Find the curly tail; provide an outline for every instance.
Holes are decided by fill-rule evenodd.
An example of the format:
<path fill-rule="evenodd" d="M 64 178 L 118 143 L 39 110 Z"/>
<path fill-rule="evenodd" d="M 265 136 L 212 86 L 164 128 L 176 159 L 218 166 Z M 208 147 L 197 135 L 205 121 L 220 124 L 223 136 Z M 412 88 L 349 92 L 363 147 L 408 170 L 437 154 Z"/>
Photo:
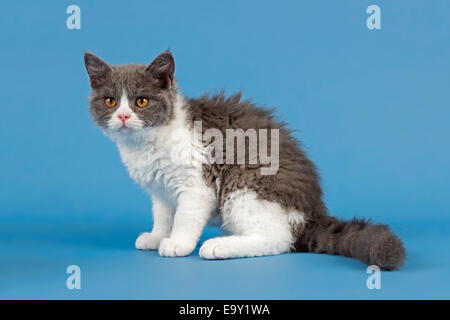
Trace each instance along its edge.
<path fill-rule="evenodd" d="M 342 221 L 332 217 L 328 216 L 320 221 L 316 222 L 307 223 L 301 231 L 294 245 L 295 251 L 334 254 L 355 258 L 369 265 L 376 265 L 385 270 L 392 270 L 400 268 L 403 264 L 405 258 L 406 252 L 402 242 L 386 225 L 374 225 L 365 220 L 354 219 L 350 221 Z"/>

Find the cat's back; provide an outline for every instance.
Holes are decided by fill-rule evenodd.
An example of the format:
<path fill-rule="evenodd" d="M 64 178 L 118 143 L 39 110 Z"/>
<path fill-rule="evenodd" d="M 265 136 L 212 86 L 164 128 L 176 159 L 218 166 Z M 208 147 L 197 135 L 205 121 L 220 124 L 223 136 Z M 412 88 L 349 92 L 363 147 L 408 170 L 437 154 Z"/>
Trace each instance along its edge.
<path fill-rule="evenodd" d="M 249 101 L 241 100 L 241 93 L 228 97 L 222 93 L 212 96 L 205 95 L 196 99 L 188 99 L 191 121 L 201 121 L 203 134 L 207 129 L 219 129 L 225 140 L 227 136 L 227 129 L 241 129 L 245 131 L 252 129 L 259 133 L 261 129 L 265 129 L 264 134 L 269 134 L 273 129 L 278 130 L 278 161 L 279 167 L 275 174 L 267 175 L 260 175 L 261 170 L 255 170 L 266 165 L 259 163 L 255 165 L 221 164 L 214 164 L 210 166 L 204 166 L 205 177 L 210 180 L 210 184 L 220 179 L 222 194 L 219 198 L 219 203 L 223 204 L 230 192 L 239 188 L 246 187 L 257 192 L 260 198 L 271 201 L 276 201 L 284 206 L 311 213 L 315 207 L 322 214 L 325 210 L 321 205 L 321 190 L 315 166 L 309 159 L 301 148 L 298 142 L 284 123 L 276 120 L 274 116 L 273 110 L 260 107 Z M 246 149 L 246 159 L 248 159 L 248 150 Z M 268 138 L 268 145 L 272 140 Z"/>
<path fill-rule="evenodd" d="M 280 165 L 289 162 L 296 162 L 306 159 L 305 153 L 301 150 L 299 143 L 292 134 L 292 130 L 288 129 L 285 123 L 277 120 L 274 114 L 274 109 L 263 108 L 247 100 L 242 100 L 242 95 L 240 92 L 227 98 L 223 92 L 215 95 L 204 95 L 198 98 L 188 100 L 189 107 L 188 120 L 195 122 L 200 120 L 203 134 L 210 129 L 218 129 L 222 134 L 225 140 L 227 136 L 227 129 L 248 131 L 255 130 L 259 140 L 260 134 L 267 135 L 269 149 L 271 142 L 270 136 L 273 131 L 277 131 L 279 148 L 280 152 L 279 157 Z M 307 162 L 307 168 L 313 165 Z M 261 132 L 260 130 L 266 130 Z"/>
<path fill-rule="evenodd" d="M 273 110 L 260 107 L 247 100 L 242 100 L 242 95 L 240 92 L 227 98 L 223 92 L 215 95 L 204 95 L 198 98 L 192 98 L 188 100 L 190 115 L 192 121 L 202 121 L 203 130 L 214 128 L 225 132 L 226 129 L 257 129 L 261 128 L 268 129 L 283 128 L 283 124 L 274 120 Z"/>

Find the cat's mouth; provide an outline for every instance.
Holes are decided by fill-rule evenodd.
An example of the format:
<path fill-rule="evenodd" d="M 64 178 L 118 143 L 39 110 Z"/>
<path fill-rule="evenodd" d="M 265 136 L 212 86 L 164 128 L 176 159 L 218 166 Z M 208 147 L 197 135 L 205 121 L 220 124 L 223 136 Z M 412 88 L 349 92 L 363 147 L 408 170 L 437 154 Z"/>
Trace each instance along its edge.
<path fill-rule="evenodd" d="M 127 123 L 123 122 L 122 122 L 120 126 L 117 130 L 120 131 L 125 131 L 123 132 L 129 131 L 133 129 L 133 126 L 127 125 Z"/>
<path fill-rule="evenodd" d="M 128 123 L 110 123 L 107 127 L 108 131 L 114 132 L 122 134 L 130 134 L 130 133 L 139 131 L 142 127 L 139 125 L 132 122 Z"/>
<path fill-rule="evenodd" d="M 122 125 L 118 130 L 118 132 L 127 132 L 131 130 L 131 128 L 125 125 Z"/>
<path fill-rule="evenodd" d="M 133 126 L 123 125 L 113 130 L 119 133 L 124 134 L 130 134 L 130 133 L 139 131 L 140 128 L 137 128 Z"/>

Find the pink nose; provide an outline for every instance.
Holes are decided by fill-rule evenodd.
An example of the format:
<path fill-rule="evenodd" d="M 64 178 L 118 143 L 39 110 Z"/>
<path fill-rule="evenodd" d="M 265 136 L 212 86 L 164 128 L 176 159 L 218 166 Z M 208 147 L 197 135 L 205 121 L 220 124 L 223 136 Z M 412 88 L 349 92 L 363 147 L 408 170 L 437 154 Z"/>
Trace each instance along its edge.
<path fill-rule="evenodd" d="M 130 115 L 128 114 L 119 114 L 118 117 L 124 124 L 126 120 L 130 118 Z"/>

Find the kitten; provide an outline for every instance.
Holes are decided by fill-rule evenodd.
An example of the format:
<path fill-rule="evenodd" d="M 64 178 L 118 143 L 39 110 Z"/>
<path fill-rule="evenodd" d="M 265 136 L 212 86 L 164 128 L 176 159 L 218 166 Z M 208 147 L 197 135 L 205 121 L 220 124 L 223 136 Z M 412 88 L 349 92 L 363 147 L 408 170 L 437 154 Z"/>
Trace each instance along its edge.
<path fill-rule="evenodd" d="M 117 143 L 121 158 L 131 177 L 153 198 L 153 231 L 143 233 L 136 239 L 135 248 L 143 250 L 159 250 L 160 256 L 171 257 L 187 256 L 194 250 L 204 227 L 209 223 L 222 227 L 226 235 L 204 241 L 198 254 L 205 259 L 221 259 L 272 255 L 293 251 L 300 251 L 335 254 L 356 258 L 367 264 L 373 264 L 387 270 L 397 269 L 403 265 L 405 250 L 401 240 L 384 225 L 374 225 L 364 220 L 342 221 L 328 215 L 315 166 L 307 157 L 284 124 L 275 121 L 271 111 L 260 108 L 247 101 L 242 101 L 239 94 L 226 98 L 223 94 L 187 99 L 179 92 L 174 76 L 175 64 L 172 54 L 168 50 L 158 56 L 148 66 L 135 64 L 110 66 L 92 53 L 85 52 L 84 58 L 92 89 L 89 109 L 96 123 L 108 137 Z M 270 134 L 270 143 L 253 146 L 253 150 L 266 151 L 276 156 L 274 170 L 268 174 L 261 171 L 269 165 L 249 158 L 252 146 L 246 149 L 244 163 L 235 145 L 225 136 L 240 129 L 247 133 L 254 129 L 262 138 Z M 227 161 L 205 161 L 206 154 L 214 155 L 227 154 Z M 221 134 L 228 139 L 226 144 L 219 144 Z M 208 137 L 214 132 L 215 139 Z"/>

